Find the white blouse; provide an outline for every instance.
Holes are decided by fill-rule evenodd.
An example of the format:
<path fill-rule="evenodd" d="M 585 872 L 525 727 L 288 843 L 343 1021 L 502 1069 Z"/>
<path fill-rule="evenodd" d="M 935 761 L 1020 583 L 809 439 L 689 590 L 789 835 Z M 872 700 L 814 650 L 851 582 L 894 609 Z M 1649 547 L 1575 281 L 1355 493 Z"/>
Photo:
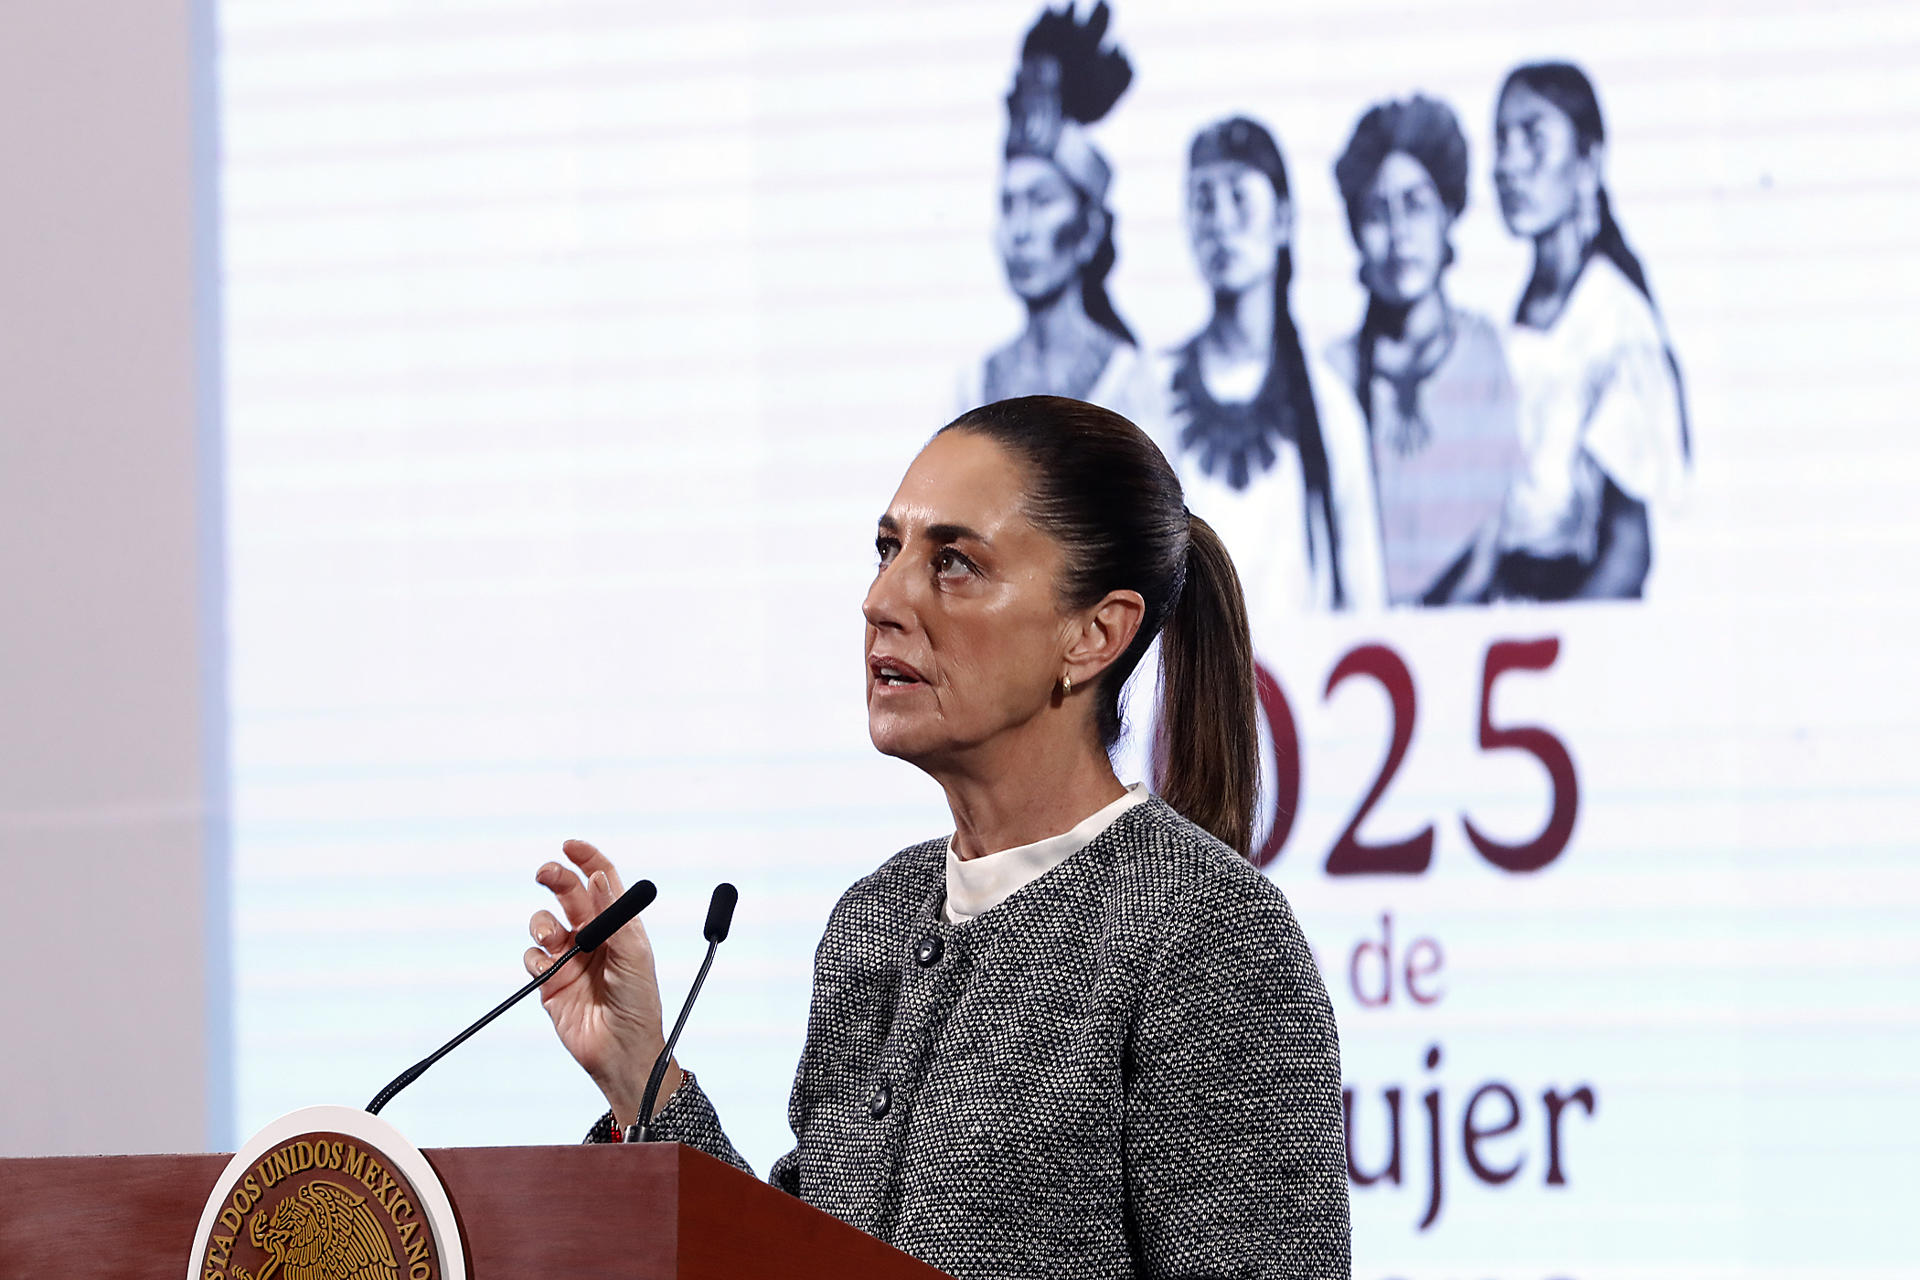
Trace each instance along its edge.
<path fill-rule="evenodd" d="M 995 907 L 1090 843 L 1126 811 L 1146 801 L 1149 794 L 1144 784 L 1136 783 L 1123 795 L 1061 835 L 967 860 L 959 859 L 950 836 L 946 854 L 946 900 L 942 908 L 943 918 L 950 924 L 961 924 Z"/>
<path fill-rule="evenodd" d="M 1597 255 L 1585 265 L 1557 320 L 1546 330 L 1515 324 L 1507 334 L 1507 356 L 1519 398 L 1520 430 L 1527 459 L 1508 497 L 1501 545 L 1543 557 L 1571 555 L 1590 562 L 1596 555 L 1601 495 L 1606 478 L 1642 503 L 1660 504 L 1674 497 L 1685 476 L 1679 396 L 1658 316 L 1638 289 L 1606 257 Z"/>

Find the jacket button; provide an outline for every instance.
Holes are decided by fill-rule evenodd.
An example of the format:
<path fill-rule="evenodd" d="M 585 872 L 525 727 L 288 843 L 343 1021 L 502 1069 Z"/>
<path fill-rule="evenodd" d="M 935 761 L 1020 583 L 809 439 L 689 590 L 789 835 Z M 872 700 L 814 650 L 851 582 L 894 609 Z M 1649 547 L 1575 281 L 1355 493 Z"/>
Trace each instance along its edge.
<path fill-rule="evenodd" d="M 944 942 L 938 935 L 929 935 L 919 939 L 914 948 L 914 957 L 922 967 L 931 967 L 939 963 L 944 951 Z"/>
<path fill-rule="evenodd" d="M 870 1117 L 875 1120 L 879 1120 L 885 1117 L 890 1110 L 891 1102 L 891 1091 L 888 1085 L 881 1084 L 873 1094 L 868 1107 Z"/>

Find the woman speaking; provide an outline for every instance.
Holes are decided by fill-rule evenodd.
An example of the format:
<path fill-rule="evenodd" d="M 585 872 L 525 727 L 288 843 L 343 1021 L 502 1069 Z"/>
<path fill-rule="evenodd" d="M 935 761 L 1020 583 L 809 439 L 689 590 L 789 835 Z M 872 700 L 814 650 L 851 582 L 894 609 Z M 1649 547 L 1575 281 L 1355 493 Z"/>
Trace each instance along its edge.
<path fill-rule="evenodd" d="M 947 793 L 954 833 L 898 852 L 840 898 L 817 950 L 808 1033 L 788 1105 L 796 1146 L 772 1168 L 774 1185 L 958 1277 L 1348 1276 L 1349 1228 L 1337 1039 L 1330 1006 L 1307 944 L 1281 892 L 1248 863 L 1257 761 L 1252 654 L 1236 571 L 1211 527 L 1186 512 L 1177 478 L 1147 436 L 1118 414 L 1073 400 L 1034 396 L 976 408 L 941 430 L 913 462 L 877 527 L 878 568 L 864 603 L 867 712 L 875 746 L 928 772 Z M 644 930 L 630 928 L 555 978 L 542 997 L 561 1039 L 611 1103 L 593 1137 L 634 1124 L 648 1073 L 665 1042 L 653 958 Z M 526 964 L 537 975 L 623 887 L 609 859 L 575 840 L 537 874 L 568 921 L 536 912 Z M 1122 689 L 1157 635 L 1163 668 L 1159 797 L 1117 781 L 1108 753 L 1120 734 Z M 672 1068 L 652 1130 L 746 1168 L 693 1076 Z"/>

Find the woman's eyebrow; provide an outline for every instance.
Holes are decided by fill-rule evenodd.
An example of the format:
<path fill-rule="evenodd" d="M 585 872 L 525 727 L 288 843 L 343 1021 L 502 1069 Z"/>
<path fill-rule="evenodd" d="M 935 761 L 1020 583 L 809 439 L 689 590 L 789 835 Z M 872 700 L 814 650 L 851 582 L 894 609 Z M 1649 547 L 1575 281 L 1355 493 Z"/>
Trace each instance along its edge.
<path fill-rule="evenodd" d="M 985 546 L 991 546 L 991 539 L 968 526 L 955 523 L 939 523 L 928 526 L 927 535 L 937 542 L 944 544 L 965 540 L 976 542 Z"/>
<path fill-rule="evenodd" d="M 964 524 L 944 522 L 926 526 L 926 536 L 937 543 L 946 544 L 966 540 L 990 547 L 993 543 L 991 538 Z M 892 536 L 900 536 L 900 524 L 889 514 L 883 514 L 877 521 L 878 532 Z"/>

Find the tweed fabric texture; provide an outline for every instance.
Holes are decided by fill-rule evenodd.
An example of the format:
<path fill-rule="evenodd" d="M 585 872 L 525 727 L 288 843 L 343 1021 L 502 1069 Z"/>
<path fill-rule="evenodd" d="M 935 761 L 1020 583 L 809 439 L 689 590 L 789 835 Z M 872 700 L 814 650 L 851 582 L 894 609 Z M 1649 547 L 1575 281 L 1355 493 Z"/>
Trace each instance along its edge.
<path fill-rule="evenodd" d="M 963 1280 L 1027 1277 L 1349 1277 L 1350 1236 L 1337 1037 L 1331 1008 L 1307 944 L 1281 891 L 1241 858 L 1157 799 L 1127 811 L 1091 843 L 994 908 L 958 926 L 943 922 L 945 840 L 909 847 L 852 887 L 838 902 L 817 950 L 808 1034 L 788 1108 L 797 1147 L 774 1164 L 773 1184 Z M 688 1080 L 656 1118 L 655 1132 L 746 1168 L 698 1083 Z M 589 1140 L 606 1138 L 605 1116 Z"/>

